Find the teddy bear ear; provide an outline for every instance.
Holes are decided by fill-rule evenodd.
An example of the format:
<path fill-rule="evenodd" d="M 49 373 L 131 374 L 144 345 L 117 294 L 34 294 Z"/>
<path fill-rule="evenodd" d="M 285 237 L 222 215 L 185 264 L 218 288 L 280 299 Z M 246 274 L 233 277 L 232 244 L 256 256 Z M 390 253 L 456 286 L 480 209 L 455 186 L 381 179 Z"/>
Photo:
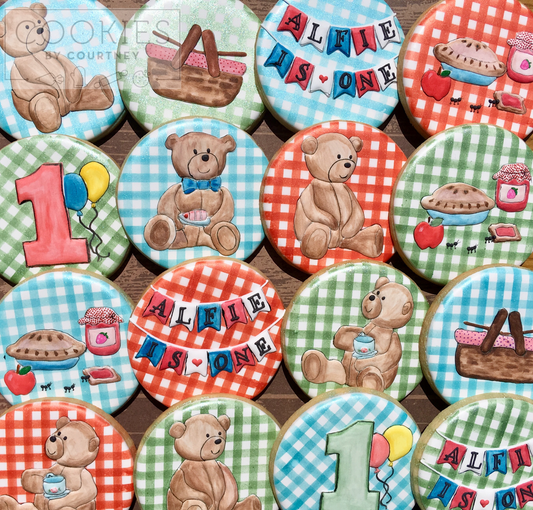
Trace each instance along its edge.
<path fill-rule="evenodd" d="M 225 415 L 221 415 L 218 419 L 219 422 L 224 429 L 225 430 L 227 431 L 229 428 L 231 423 L 229 417 Z"/>
<path fill-rule="evenodd" d="M 177 439 L 181 438 L 184 434 L 186 429 L 186 425 L 184 423 L 180 422 L 175 422 L 171 427 L 169 431 L 170 436 Z"/>
<path fill-rule="evenodd" d="M 47 10 L 46 6 L 41 3 L 30 4 L 30 9 L 37 13 L 39 15 L 44 18 L 47 14 Z"/>
<path fill-rule="evenodd" d="M 100 442 L 100 440 L 98 437 L 94 437 L 90 439 L 88 448 L 90 452 L 94 452 L 99 446 Z"/>
<path fill-rule="evenodd" d="M 301 147 L 303 153 L 307 155 L 311 155 L 315 153 L 318 147 L 318 141 L 315 137 L 311 136 L 307 136 L 303 141 Z"/>
<path fill-rule="evenodd" d="M 70 423 L 70 419 L 66 416 L 61 416 L 56 423 L 57 430 L 58 429 L 59 429 L 66 425 L 66 424 Z"/>
<path fill-rule="evenodd" d="M 362 149 L 363 145 L 363 144 L 362 140 L 358 137 L 355 136 L 350 138 L 350 141 L 356 152 L 358 152 Z"/>
<path fill-rule="evenodd" d="M 236 143 L 235 141 L 231 135 L 227 135 L 222 138 L 221 137 L 221 141 L 226 147 L 227 152 L 232 152 L 234 151 L 236 147 Z"/>
<path fill-rule="evenodd" d="M 379 277 L 375 284 L 375 289 L 378 289 L 384 285 L 388 283 L 389 283 L 389 279 L 386 277 Z"/>
<path fill-rule="evenodd" d="M 412 302 L 408 302 L 404 304 L 402 308 L 402 315 L 407 315 L 412 311 L 413 307 L 413 303 Z"/>
<path fill-rule="evenodd" d="M 172 134 L 168 136 L 165 142 L 165 147 L 170 150 L 172 150 L 175 146 L 179 140 L 179 136 L 175 134 Z"/>

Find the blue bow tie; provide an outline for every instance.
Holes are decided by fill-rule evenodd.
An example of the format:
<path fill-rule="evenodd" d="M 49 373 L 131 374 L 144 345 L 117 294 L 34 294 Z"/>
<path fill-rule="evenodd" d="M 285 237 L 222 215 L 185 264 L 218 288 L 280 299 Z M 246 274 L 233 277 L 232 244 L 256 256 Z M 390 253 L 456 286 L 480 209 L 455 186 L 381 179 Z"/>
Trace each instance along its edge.
<path fill-rule="evenodd" d="M 209 180 L 196 180 L 188 178 L 183 178 L 182 183 L 183 190 L 185 194 L 189 194 L 196 190 L 206 190 L 210 189 L 215 192 L 220 190 L 221 184 L 221 177 L 219 176 Z"/>

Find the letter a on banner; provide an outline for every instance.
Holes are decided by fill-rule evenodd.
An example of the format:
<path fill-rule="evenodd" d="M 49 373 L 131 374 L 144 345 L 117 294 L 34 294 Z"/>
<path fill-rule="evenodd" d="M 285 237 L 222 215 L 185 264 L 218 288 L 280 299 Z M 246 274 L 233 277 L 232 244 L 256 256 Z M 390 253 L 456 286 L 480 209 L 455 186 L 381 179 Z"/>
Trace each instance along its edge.
<path fill-rule="evenodd" d="M 467 450 L 466 446 L 458 444 L 452 441 L 447 440 L 444 446 L 438 459 L 437 460 L 437 464 L 443 464 L 448 463 L 456 471 Z"/>
<path fill-rule="evenodd" d="M 307 15 L 298 9 L 291 5 L 289 5 L 286 10 L 284 15 L 277 29 L 279 31 L 290 31 L 295 38 L 298 42 L 301 38 L 307 23 L 308 17 Z"/>
<path fill-rule="evenodd" d="M 156 291 L 154 291 L 149 303 L 143 313 L 143 317 L 154 316 L 163 324 L 166 324 L 168 318 L 172 310 L 174 304 L 173 300 L 167 297 Z"/>

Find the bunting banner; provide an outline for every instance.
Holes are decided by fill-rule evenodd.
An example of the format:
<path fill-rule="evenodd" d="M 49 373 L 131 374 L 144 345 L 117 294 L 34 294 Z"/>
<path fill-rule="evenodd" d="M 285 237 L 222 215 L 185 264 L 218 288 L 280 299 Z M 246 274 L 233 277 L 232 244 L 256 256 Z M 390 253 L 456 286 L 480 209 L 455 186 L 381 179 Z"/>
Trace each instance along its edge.
<path fill-rule="evenodd" d="M 239 298 L 221 302 L 205 303 L 190 303 L 177 301 L 153 288 L 153 294 L 142 315 L 144 317 L 152 317 L 171 328 L 178 326 L 183 326 L 192 332 L 196 323 L 198 333 L 209 327 L 220 331 L 224 321 L 225 326 L 228 330 L 237 323 L 247 324 L 249 318 L 254 322 L 260 312 L 269 312 L 271 308 L 263 291 L 263 286 Z"/>

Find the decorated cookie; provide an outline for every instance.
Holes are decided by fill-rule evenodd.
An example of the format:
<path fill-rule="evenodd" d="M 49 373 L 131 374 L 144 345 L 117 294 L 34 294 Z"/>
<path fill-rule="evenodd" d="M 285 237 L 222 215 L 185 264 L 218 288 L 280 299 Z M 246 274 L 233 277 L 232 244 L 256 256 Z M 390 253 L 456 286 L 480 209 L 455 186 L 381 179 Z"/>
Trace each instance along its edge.
<path fill-rule="evenodd" d="M 330 0 L 318 3 L 314 0 L 279 0 L 263 22 L 256 45 L 256 71 L 260 86 L 261 97 L 278 120 L 294 131 L 303 129 L 316 123 L 339 119 L 347 119 L 367 123 L 378 128 L 388 117 L 398 103 L 397 80 L 397 59 L 404 36 L 401 26 L 390 8 L 384 0 L 348 3 L 341 0 Z"/>
<path fill-rule="evenodd" d="M 3 71 L 0 80 L 0 102 L 2 109 L 0 128 L 16 139 L 44 133 L 67 134 L 85 140 L 94 140 L 109 132 L 123 117 L 124 107 L 116 82 L 116 59 L 117 42 L 121 33 L 121 24 L 105 6 L 94 0 L 87 0 L 81 4 L 73 0 L 47 0 L 46 4 L 21 0 L 10 0 L 0 7 L 0 65 Z"/>
<path fill-rule="evenodd" d="M 188 399 L 166 410 L 147 431 L 141 442 L 135 462 L 135 492 L 142 510 L 178 510 L 182 508 L 218 508 L 250 510 L 276 510 L 277 506 L 268 481 L 269 454 L 279 429 L 277 422 L 264 408 L 246 399 L 224 395 L 213 395 Z"/>
<path fill-rule="evenodd" d="M 431 136 L 450 127 L 468 123 L 478 123 L 498 125 L 524 138 L 532 132 L 533 123 L 533 13 L 517 0 L 500 1 L 446 0 L 438 3 L 426 11 L 411 29 L 403 44 L 398 68 L 400 97 L 407 113 L 415 127 L 425 136 Z"/>
<path fill-rule="evenodd" d="M 252 11 L 238 0 L 226 0 L 213 3 L 209 0 L 180 0 L 178 10 L 175 3 L 167 0 L 150 0 L 129 21 L 120 40 L 117 58 L 117 68 L 121 93 L 127 108 L 140 124 L 149 130 L 171 120 L 191 116 L 205 116 L 220 119 L 246 130 L 257 125 L 264 110 L 254 79 L 254 46 L 260 21 Z"/>
<path fill-rule="evenodd" d="M 395 398 L 402 399 L 415 388 L 422 378 L 418 357 L 418 343 L 421 326 L 428 307 L 426 300 L 417 285 L 401 272 L 385 264 L 367 261 L 356 261 L 337 264 L 321 271 L 304 282 L 288 308 L 282 329 L 283 349 L 285 364 L 298 384 L 304 392 L 313 397 L 326 391 L 344 386 L 369 388 L 385 392 Z"/>
<path fill-rule="evenodd" d="M 351 388 L 329 392 L 312 400 L 296 412 L 283 427 L 272 450 L 270 469 L 271 481 L 280 510 L 326 510 L 352 508 L 357 510 L 408 509 L 414 506 L 409 477 L 409 467 L 414 448 L 420 436 L 416 422 L 398 402 L 384 394 L 367 390 Z"/>
<path fill-rule="evenodd" d="M 0 321 L 4 326 L 0 340 L 0 389 L 2 394 L 10 403 L 14 404 L 38 397 L 74 397 L 90 403 L 110 413 L 120 408 L 130 397 L 137 388 L 137 382 L 129 362 L 126 340 L 128 324 L 132 306 L 128 298 L 111 282 L 88 272 L 78 271 L 56 270 L 40 274 L 21 283 L 11 290 L 0 303 Z"/>
<path fill-rule="evenodd" d="M 533 361 L 533 321 L 532 302 L 529 298 L 529 292 L 533 285 L 533 272 L 527 269 L 510 266 L 492 266 L 472 270 L 451 281 L 438 295 L 436 300 L 432 305 L 424 322 L 421 337 L 421 363 L 426 377 L 443 399 L 451 403 L 473 395 L 496 391 L 533 397 L 533 376 L 530 368 Z"/>
<path fill-rule="evenodd" d="M 510 132 L 496 126 L 469 124 L 444 131 L 427 140 L 409 159 L 394 187 L 391 220 L 392 233 L 398 251 L 412 269 L 425 278 L 443 284 L 465 271 L 478 266 L 496 263 L 522 264 L 533 251 L 533 233 L 531 226 L 533 203 L 530 192 L 531 174 L 533 167 L 533 152 L 524 142 Z"/>
<path fill-rule="evenodd" d="M 238 128 L 214 119 L 195 118 L 168 123 L 146 135 L 131 151 L 124 164 L 118 187 L 119 212 L 127 234 L 138 249 L 157 263 L 167 268 L 196 257 L 215 255 L 231 256 L 241 259 L 249 257 L 258 247 L 264 236 L 259 213 L 259 189 L 264 170 L 268 162 L 261 150 L 250 136 Z"/>
<path fill-rule="evenodd" d="M 116 205 L 115 192 L 120 170 L 110 158 L 93 145 L 62 135 L 41 135 L 14 142 L 0 150 L 0 221 L 2 232 L 2 255 L 0 259 L 0 275 L 14 283 L 41 271 L 55 267 L 64 267 L 85 269 L 108 276 L 119 268 L 129 251 L 129 242 L 120 222 Z"/>
<path fill-rule="evenodd" d="M 499 393 L 492 393 L 462 400 L 442 412 L 429 424 L 419 441 L 413 456 L 412 469 L 412 488 L 417 502 L 422 510 L 440 510 L 458 508 L 466 510 L 497 510 L 522 508 L 528 503 L 533 502 L 532 437 L 533 401 L 527 398 Z"/>
<path fill-rule="evenodd" d="M 127 433 L 112 417 L 93 406 L 71 398 L 57 400 L 46 398 L 34 400 L 9 408 L 0 418 L 0 436 L 3 444 L 0 453 L 0 507 L 7 510 L 51 510 L 56 509 L 83 510 L 88 509 L 109 510 L 128 510 L 133 500 L 133 458 L 135 454 L 135 446 Z"/>
<path fill-rule="evenodd" d="M 168 406 L 194 395 L 222 392 L 252 398 L 262 391 L 275 374 L 281 361 L 280 328 L 284 310 L 282 303 L 273 286 L 261 273 L 243 262 L 221 257 L 213 257 L 194 260 L 180 265 L 164 273 L 154 281 L 138 303 L 131 318 L 128 333 L 128 349 L 132 366 L 141 385 L 156 399 Z"/>
<path fill-rule="evenodd" d="M 336 262 L 364 257 L 382 261 L 388 260 L 394 252 L 388 221 L 388 214 L 393 184 L 407 158 L 400 149 L 384 132 L 365 124 L 334 121 L 309 128 L 292 137 L 271 160 L 262 183 L 260 203 L 262 219 L 268 237 L 276 249 L 286 260 L 305 271 L 313 273 Z"/>

